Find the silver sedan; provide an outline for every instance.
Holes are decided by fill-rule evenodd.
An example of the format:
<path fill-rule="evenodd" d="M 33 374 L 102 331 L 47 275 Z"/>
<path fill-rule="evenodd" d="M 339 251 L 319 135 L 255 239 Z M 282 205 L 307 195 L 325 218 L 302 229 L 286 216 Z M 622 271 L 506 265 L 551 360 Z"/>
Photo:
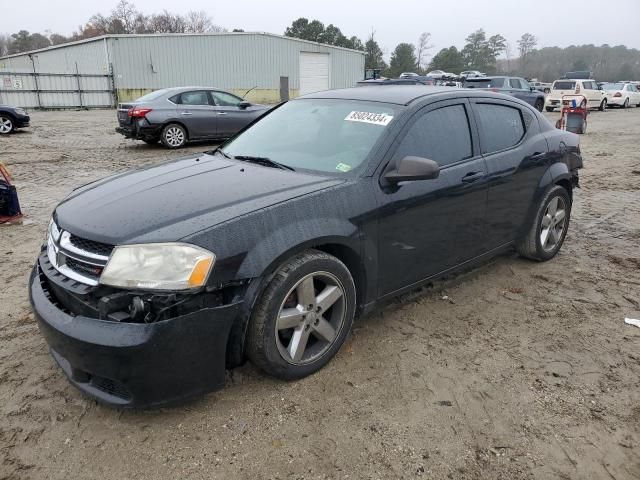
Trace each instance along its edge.
<path fill-rule="evenodd" d="M 141 97 L 134 101 L 118 105 L 117 116 L 119 125 L 115 130 L 128 138 L 142 140 L 152 145 L 160 141 L 168 148 L 180 148 L 189 141 L 198 140 L 222 140 L 232 136 L 269 110 L 270 106 L 252 104 L 237 96 L 225 91 L 206 87 L 182 87 L 157 90 Z"/>

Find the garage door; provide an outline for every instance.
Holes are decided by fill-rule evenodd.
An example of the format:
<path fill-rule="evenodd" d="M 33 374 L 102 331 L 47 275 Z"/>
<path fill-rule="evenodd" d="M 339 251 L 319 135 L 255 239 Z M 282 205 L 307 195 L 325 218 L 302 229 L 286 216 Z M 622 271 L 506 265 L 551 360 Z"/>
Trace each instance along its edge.
<path fill-rule="evenodd" d="M 329 53 L 320 53 L 300 52 L 300 95 L 304 95 L 310 93 L 329 89 Z"/>

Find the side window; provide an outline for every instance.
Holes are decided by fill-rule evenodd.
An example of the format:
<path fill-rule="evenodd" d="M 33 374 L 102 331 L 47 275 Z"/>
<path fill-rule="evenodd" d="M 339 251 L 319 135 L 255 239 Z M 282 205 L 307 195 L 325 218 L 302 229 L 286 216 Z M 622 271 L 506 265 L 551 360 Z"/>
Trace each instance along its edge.
<path fill-rule="evenodd" d="M 413 124 L 394 155 L 394 162 L 406 156 L 417 156 L 435 160 L 441 167 L 472 157 L 472 145 L 468 119 L 465 106 L 461 105 L 454 105 L 437 109 L 426 113 Z"/>
<path fill-rule="evenodd" d="M 522 89 L 526 90 L 530 90 L 531 86 L 527 81 L 523 79 L 519 79 L 521 86 Z"/>
<path fill-rule="evenodd" d="M 206 91 L 193 91 L 191 92 L 185 92 L 181 94 L 180 104 L 184 105 L 196 106 L 199 105 L 210 105 L 208 97 Z"/>
<path fill-rule="evenodd" d="M 243 100 L 233 95 L 229 94 L 225 92 L 212 91 L 211 93 L 217 106 L 237 106 Z"/>
<path fill-rule="evenodd" d="M 479 103 L 474 106 L 477 113 L 482 151 L 483 154 L 491 153 L 509 148 L 519 144 L 525 133 L 525 129 L 522 116 L 520 109 L 504 105 Z"/>
<path fill-rule="evenodd" d="M 519 79 L 514 78 L 510 78 L 509 81 L 510 87 L 516 89 L 522 89 L 522 87 Z"/>

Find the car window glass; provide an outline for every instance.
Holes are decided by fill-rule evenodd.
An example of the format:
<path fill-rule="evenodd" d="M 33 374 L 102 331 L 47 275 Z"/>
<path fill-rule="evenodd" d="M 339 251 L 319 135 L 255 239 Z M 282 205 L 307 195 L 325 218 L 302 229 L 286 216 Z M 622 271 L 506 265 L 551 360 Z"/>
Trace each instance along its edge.
<path fill-rule="evenodd" d="M 508 80 L 511 87 L 512 88 L 516 89 L 520 89 L 522 88 L 519 80 L 515 78 L 512 78 Z"/>
<path fill-rule="evenodd" d="M 531 86 L 527 81 L 523 79 L 519 79 L 520 84 L 522 89 L 526 90 L 530 90 Z M 538 84 L 539 86 L 539 83 Z"/>
<path fill-rule="evenodd" d="M 169 101 L 175 104 L 180 104 L 180 93 L 169 98 Z"/>
<path fill-rule="evenodd" d="M 463 86 L 467 88 L 502 88 L 504 85 L 505 78 L 483 78 L 479 79 L 473 78 L 475 79 L 468 79 L 465 81 Z"/>
<path fill-rule="evenodd" d="M 525 130 L 520 109 L 504 105 L 479 103 L 474 106 L 476 110 L 479 123 L 479 128 L 482 150 L 483 154 L 499 151 L 517 145 L 525 134 Z"/>
<path fill-rule="evenodd" d="M 225 92 L 217 92 L 211 92 L 211 93 L 217 106 L 237 106 L 243 100 L 233 95 L 229 94 Z"/>
<path fill-rule="evenodd" d="M 576 82 L 572 81 L 555 81 L 553 87 L 554 90 L 571 90 L 575 89 L 576 86 Z"/>
<path fill-rule="evenodd" d="M 435 161 L 442 167 L 462 160 L 472 156 L 472 146 L 468 120 L 465 107 L 461 105 L 454 105 L 441 108 L 425 113 L 412 125 L 394 155 L 394 162 L 406 156 L 416 156 L 430 159 Z"/>
<path fill-rule="evenodd" d="M 194 91 L 190 92 L 185 92 L 181 94 L 181 104 L 194 106 L 201 105 L 209 105 L 209 102 L 207 94 L 205 91 Z"/>

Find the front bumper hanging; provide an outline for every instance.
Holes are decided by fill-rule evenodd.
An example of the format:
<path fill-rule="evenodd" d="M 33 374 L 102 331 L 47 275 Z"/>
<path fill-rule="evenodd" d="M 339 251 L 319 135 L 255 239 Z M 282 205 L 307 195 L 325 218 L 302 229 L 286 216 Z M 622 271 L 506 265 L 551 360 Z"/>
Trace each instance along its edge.
<path fill-rule="evenodd" d="M 36 319 L 56 361 L 68 377 L 71 383 L 83 392 L 107 404 L 124 407 L 147 407 L 170 403 L 218 389 L 224 386 L 226 348 L 229 331 L 238 314 L 242 302 L 203 309 L 177 317 L 152 323 L 127 323 L 70 314 L 56 299 L 48 287 L 48 281 L 37 262 L 30 279 L 30 299 Z"/>

